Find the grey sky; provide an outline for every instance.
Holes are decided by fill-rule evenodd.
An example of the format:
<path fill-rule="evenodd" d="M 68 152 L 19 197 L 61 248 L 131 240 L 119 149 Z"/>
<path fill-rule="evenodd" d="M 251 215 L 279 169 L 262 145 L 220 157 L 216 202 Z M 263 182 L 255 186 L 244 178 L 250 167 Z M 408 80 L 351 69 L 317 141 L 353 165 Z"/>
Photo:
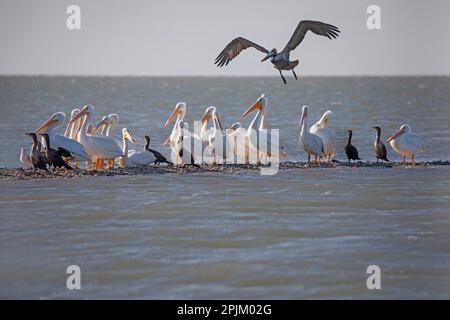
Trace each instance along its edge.
<path fill-rule="evenodd" d="M 450 74 L 450 38 L 447 33 L 450 29 L 450 0 L 417 1 L 397 0 L 342 0 L 311 1 L 289 0 L 282 1 L 266 0 L 188 0 L 133 0 L 129 1 L 109 0 L 41 0 L 37 1 L 21 0 L 0 0 L 0 74 L 59 74 L 82 75 L 209 75 L 218 76 L 241 75 L 277 75 L 270 62 L 260 63 L 263 54 L 252 49 L 246 50 L 226 68 L 218 69 L 211 63 L 225 45 L 236 36 L 243 36 L 268 48 L 276 47 L 282 50 L 300 19 L 320 20 L 338 26 L 342 32 L 341 37 L 333 41 L 310 34 L 292 54 L 293 59 L 300 58 L 300 66 L 296 69 L 298 74 L 309 75 L 375 75 Z M 82 28 L 79 32 L 66 29 L 66 7 L 71 4 L 80 5 L 82 13 Z M 366 28 L 366 7 L 374 3 L 381 7 L 382 30 L 370 31 Z"/>

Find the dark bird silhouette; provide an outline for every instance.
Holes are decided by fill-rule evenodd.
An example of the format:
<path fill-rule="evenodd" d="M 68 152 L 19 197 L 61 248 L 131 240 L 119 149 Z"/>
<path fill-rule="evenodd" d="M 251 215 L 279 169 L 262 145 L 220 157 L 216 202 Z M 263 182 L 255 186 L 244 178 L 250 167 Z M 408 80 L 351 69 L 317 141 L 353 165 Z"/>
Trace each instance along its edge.
<path fill-rule="evenodd" d="M 348 137 L 348 141 L 344 148 L 346 154 L 349 162 L 349 164 L 351 160 L 357 161 L 355 160 L 361 160 L 359 157 L 357 148 L 351 143 L 353 133 L 352 130 L 348 130 L 349 135 Z"/>
<path fill-rule="evenodd" d="M 155 158 L 154 163 L 155 164 L 166 163 L 169 165 L 173 165 L 173 163 L 167 160 L 167 158 L 161 154 L 161 153 L 156 150 L 149 148 L 150 144 L 150 137 L 148 136 L 144 136 L 145 143 L 144 148 L 147 151 L 151 152 Z"/>
<path fill-rule="evenodd" d="M 30 153 L 30 158 L 34 169 L 38 169 L 47 170 L 47 159 L 41 151 L 41 144 L 37 139 L 37 135 L 34 133 L 26 133 L 32 140 L 32 147 Z"/>
<path fill-rule="evenodd" d="M 270 58 L 270 61 L 279 72 L 284 84 L 288 83 L 282 73 L 282 70 L 292 70 L 295 79 L 297 79 L 294 69 L 299 63 L 299 60 L 291 61 L 290 58 L 290 52 L 296 48 L 303 40 L 307 32 L 310 31 L 317 35 L 324 36 L 331 40 L 339 36 L 340 30 L 336 27 L 332 25 L 317 21 L 312 21 L 305 20 L 300 21 L 286 46 L 279 54 L 276 49 L 269 50 L 247 39 L 240 37 L 233 39 L 222 51 L 216 58 L 214 63 L 219 67 L 226 65 L 244 50 L 251 47 L 266 54 L 266 56 L 260 61 L 263 62 Z"/>
<path fill-rule="evenodd" d="M 56 150 L 50 147 L 50 139 L 48 134 L 44 133 L 43 134 L 39 134 L 44 137 L 46 146 L 45 151 L 45 155 L 49 163 L 55 168 L 59 167 L 63 167 L 67 169 L 72 169 L 71 165 L 70 167 L 63 159 L 61 155 L 68 154 L 71 156 L 70 152 L 69 152 L 63 148 L 58 148 L 58 150 Z"/>
<path fill-rule="evenodd" d="M 376 127 L 372 127 L 376 130 L 376 138 L 374 144 L 374 149 L 377 160 L 378 163 L 379 159 L 389 162 L 390 160 L 387 159 L 387 150 L 384 144 L 382 143 L 381 138 L 381 128 L 377 126 Z"/>

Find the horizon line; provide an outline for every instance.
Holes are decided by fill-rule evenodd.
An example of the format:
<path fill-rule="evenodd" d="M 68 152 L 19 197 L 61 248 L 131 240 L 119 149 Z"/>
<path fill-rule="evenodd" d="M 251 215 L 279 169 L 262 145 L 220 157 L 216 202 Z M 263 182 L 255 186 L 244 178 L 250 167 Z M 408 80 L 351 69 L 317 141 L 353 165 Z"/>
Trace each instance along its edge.
<path fill-rule="evenodd" d="M 90 77 L 95 78 L 95 77 L 102 78 L 121 78 L 119 77 L 128 78 L 280 78 L 276 75 L 167 75 L 125 74 L 121 75 L 117 74 L 5 74 L 0 73 L 0 77 L 61 77 L 86 78 Z M 450 77 L 450 74 L 357 74 L 355 75 L 307 75 L 299 76 L 298 79 L 305 78 L 365 78 L 397 77 Z"/>

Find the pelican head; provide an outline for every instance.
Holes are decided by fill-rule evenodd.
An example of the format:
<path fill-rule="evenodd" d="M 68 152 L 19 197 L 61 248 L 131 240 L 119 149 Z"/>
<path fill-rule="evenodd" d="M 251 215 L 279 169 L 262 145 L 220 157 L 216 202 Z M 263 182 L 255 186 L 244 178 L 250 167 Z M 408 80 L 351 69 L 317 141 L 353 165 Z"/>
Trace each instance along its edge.
<path fill-rule="evenodd" d="M 135 143 L 135 141 L 133 137 L 131 135 L 127 128 L 124 128 L 122 129 L 123 139 L 125 139 L 133 143 Z"/>
<path fill-rule="evenodd" d="M 240 128 L 241 128 L 241 124 L 240 122 L 236 122 L 232 124 L 228 129 L 235 131 L 236 130 Z"/>
<path fill-rule="evenodd" d="M 249 107 L 243 112 L 242 117 L 244 117 L 250 113 L 252 111 L 256 109 L 260 110 L 259 111 L 263 110 L 267 102 L 267 99 L 265 95 L 261 95 L 258 99 L 253 105 Z"/>
<path fill-rule="evenodd" d="M 205 112 L 201 118 L 200 120 L 203 124 L 206 121 L 216 113 L 217 108 L 213 106 L 209 106 L 205 111 Z"/>
<path fill-rule="evenodd" d="M 176 117 L 180 115 L 181 118 L 183 118 L 186 112 L 186 103 L 182 102 L 178 102 L 180 103 L 177 103 L 172 113 L 167 120 L 164 126 L 165 127 L 172 122 L 175 118 Z"/>
<path fill-rule="evenodd" d="M 104 116 L 98 124 L 93 128 L 93 132 L 97 132 L 103 128 L 105 126 L 109 124 L 110 124 L 111 120 L 109 116 Z"/>
<path fill-rule="evenodd" d="M 79 113 L 80 111 L 80 109 L 76 108 L 72 110 L 71 113 L 71 117 L 72 117 Z"/>
<path fill-rule="evenodd" d="M 411 128 L 408 124 L 403 124 L 400 128 L 393 136 L 389 137 L 387 141 L 389 142 L 395 139 L 401 135 L 405 133 L 410 132 Z"/>
<path fill-rule="evenodd" d="M 108 115 L 109 119 L 109 124 L 112 125 L 116 125 L 119 121 L 119 115 L 114 113 L 115 114 L 110 114 Z"/>
<path fill-rule="evenodd" d="M 93 113 L 94 109 L 95 108 L 91 105 L 85 105 L 80 111 L 79 113 L 72 117 L 69 121 L 69 123 L 72 123 L 77 120 L 84 116 L 86 116 Z"/>
<path fill-rule="evenodd" d="M 269 53 L 260 61 L 263 62 L 272 57 L 276 55 L 277 54 L 277 50 L 278 49 L 274 48 L 273 49 L 269 51 Z"/>
<path fill-rule="evenodd" d="M 42 125 L 36 130 L 36 133 L 41 133 L 46 132 L 46 129 L 51 128 L 55 128 L 59 126 L 64 122 L 66 117 L 64 113 L 62 112 L 56 112 Z"/>
<path fill-rule="evenodd" d="M 328 110 L 323 114 L 321 118 L 318 122 L 319 127 L 323 128 L 327 128 L 328 126 L 329 120 L 332 115 L 333 115 L 332 111 Z"/>

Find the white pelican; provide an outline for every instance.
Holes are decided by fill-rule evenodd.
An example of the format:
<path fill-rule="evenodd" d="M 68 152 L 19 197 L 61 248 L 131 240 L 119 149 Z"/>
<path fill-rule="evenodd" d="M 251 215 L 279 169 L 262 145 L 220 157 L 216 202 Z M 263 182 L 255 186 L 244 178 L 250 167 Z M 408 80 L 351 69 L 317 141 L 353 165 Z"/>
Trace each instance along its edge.
<path fill-rule="evenodd" d="M 246 136 L 247 130 L 243 128 L 240 122 L 234 122 L 226 131 L 228 145 L 233 156 L 233 160 L 235 156 L 238 163 L 248 163 L 249 159 L 249 147 L 247 135 Z"/>
<path fill-rule="evenodd" d="M 122 149 L 115 139 L 109 137 L 87 133 L 87 129 L 92 120 L 92 114 L 94 110 L 94 107 L 90 105 L 87 105 L 73 118 L 68 122 L 73 122 L 82 117 L 84 117 L 83 123 L 79 133 L 79 139 L 80 143 L 84 146 L 91 159 L 96 161 L 96 169 L 100 169 L 103 163 L 103 159 L 110 160 L 123 155 Z"/>
<path fill-rule="evenodd" d="M 162 146 L 169 144 L 172 150 L 172 159 L 177 159 L 176 163 L 178 164 L 180 163 L 178 155 L 179 153 L 179 143 L 177 143 L 177 138 L 179 137 L 180 129 L 180 123 L 184 118 L 186 114 L 186 103 L 182 102 L 178 102 L 175 107 L 173 111 L 169 117 L 164 125 L 166 128 L 176 117 L 175 123 L 170 135 L 164 142 Z M 186 130 L 183 131 L 186 132 Z"/>
<path fill-rule="evenodd" d="M 317 135 L 311 133 L 308 127 L 308 108 L 305 104 L 302 109 L 300 124 L 299 145 L 301 149 L 305 151 L 308 155 L 308 163 L 310 162 L 310 158 L 311 154 L 316 155 L 316 160 L 318 156 L 318 158 L 320 163 L 320 156 L 324 156 L 323 143 L 321 138 Z"/>
<path fill-rule="evenodd" d="M 112 114 L 109 114 L 108 116 L 109 120 L 109 124 L 105 132 L 106 136 L 111 137 L 113 136 L 113 130 L 118 123 L 119 122 L 119 118 L 118 114 L 114 114 L 116 113 Z"/>
<path fill-rule="evenodd" d="M 66 137 L 77 140 L 76 139 L 75 134 L 77 130 L 78 126 L 78 123 L 70 123 L 72 124 L 67 123 L 66 129 L 64 135 Z M 80 109 L 76 108 L 71 111 L 71 115 L 70 118 L 74 117 L 75 115 L 79 113 Z"/>
<path fill-rule="evenodd" d="M 29 168 L 33 167 L 31 159 L 30 154 L 25 152 L 24 148 L 21 148 L 20 150 L 20 154 L 19 159 L 21 163 L 22 163 L 24 168 Z"/>
<path fill-rule="evenodd" d="M 219 67 L 226 65 L 244 50 L 251 47 L 266 54 L 266 56 L 260 61 L 262 62 L 270 58 L 270 60 L 279 73 L 285 85 L 286 81 L 281 71 L 284 70 L 292 70 L 292 71 L 296 80 L 297 78 L 294 69 L 299 63 L 299 60 L 291 61 L 290 58 L 290 54 L 302 41 L 308 31 L 312 31 L 314 34 L 324 36 L 331 40 L 332 39 L 338 37 L 339 29 L 332 25 L 317 21 L 304 20 L 299 22 L 295 30 L 283 51 L 279 52 L 275 48 L 269 51 L 266 48 L 244 38 L 240 37 L 233 39 L 222 51 L 215 60 L 215 64 Z M 289 8 L 285 8 L 284 9 L 289 10 Z"/>
<path fill-rule="evenodd" d="M 264 110 L 267 105 L 267 99 L 265 96 L 261 96 L 253 105 L 246 109 L 242 115 L 244 117 L 254 110 L 258 110 L 254 118 L 251 122 L 247 130 L 246 134 L 249 141 L 249 156 L 252 155 L 252 158 L 258 156 L 259 160 L 257 161 L 260 162 L 262 157 L 266 157 L 270 158 L 273 157 L 279 161 L 281 155 L 280 148 L 273 150 L 271 147 L 274 141 L 279 140 L 279 136 L 274 134 L 267 134 L 270 132 L 266 129 L 256 128 L 258 122 L 260 122 L 262 114 L 264 113 Z M 271 153 L 274 151 L 275 153 Z"/>
<path fill-rule="evenodd" d="M 62 125 L 65 120 L 65 114 L 62 112 L 57 112 L 50 117 L 47 121 L 36 130 L 36 133 L 47 133 L 49 136 L 51 145 L 50 147 L 57 150 L 59 147 L 63 148 L 67 150 L 73 155 L 76 160 L 81 160 L 88 161 L 90 158 L 88 153 L 84 146 L 77 141 L 73 139 L 66 137 L 61 134 L 55 133 L 55 130 Z"/>
<path fill-rule="evenodd" d="M 202 124 L 207 123 L 209 118 L 212 118 L 213 122 L 212 130 L 208 130 L 208 137 L 207 139 L 209 147 L 210 154 L 212 157 L 213 163 L 222 163 L 225 161 L 228 148 L 227 149 L 227 144 L 226 135 L 224 134 L 222 125 L 218 116 L 216 107 L 212 106 L 207 108 L 204 114 L 201 119 Z M 204 132 L 202 132 L 202 141 L 204 140 L 203 138 Z"/>
<path fill-rule="evenodd" d="M 264 104 L 264 107 L 262 111 L 262 114 L 259 127 L 260 130 L 267 130 L 271 129 L 268 123 L 269 101 L 267 95 L 263 93 L 262 95 L 261 93 L 261 98 Z M 284 152 L 284 147 L 283 147 L 280 142 L 280 158 L 285 158 L 287 155 L 285 151 Z M 267 154 L 263 153 L 260 155 L 263 157 L 267 157 Z M 266 133 L 268 134 L 274 134 L 269 131 Z"/>
<path fill-rule="evenodd" d="M 336 146 L 335 136 L 331 128 L 328 127 L 329 121 L 330 116 L 332 116 L 332 112 L 328 109 L 322 116 L 319 121 L 310 127 L 310 132 L 318 136 L 322 139 L 323 145 L 324 154 L 328 157 L 328 161 L 330 161 L 332 156 L 336 155 L 335 144 Z"/>
<path fill-rule="evenodd" d="M 203 116 L 202 117 L 202 125 L 200 133 L 201 140 L 207 143 L 208 143 L 210 134 L 212 133 L 213 129 L 213 127 L 208 127 L 209 124 L 207 120 L 211 117 L 213 112 L 216 112 L 216 108 L 217 107 L 211 106 L 207 108 L 206 109 Z"/>
<path fill-rule="evenodd" d="M 411 158 L 412 163 L 414 163 L 414 154 L 419 150 L 424 152 L 424 144 L 422 138 L 418 135 L 411 132 L 411 127 L 407 124 L 403 124 L 397 132 L 392 136 L 388 140 L 393 149 L 398 153 L 402 155 L 402 162 L 404 163 L 406 161 L 406 157 L 408 154 Z"/>

